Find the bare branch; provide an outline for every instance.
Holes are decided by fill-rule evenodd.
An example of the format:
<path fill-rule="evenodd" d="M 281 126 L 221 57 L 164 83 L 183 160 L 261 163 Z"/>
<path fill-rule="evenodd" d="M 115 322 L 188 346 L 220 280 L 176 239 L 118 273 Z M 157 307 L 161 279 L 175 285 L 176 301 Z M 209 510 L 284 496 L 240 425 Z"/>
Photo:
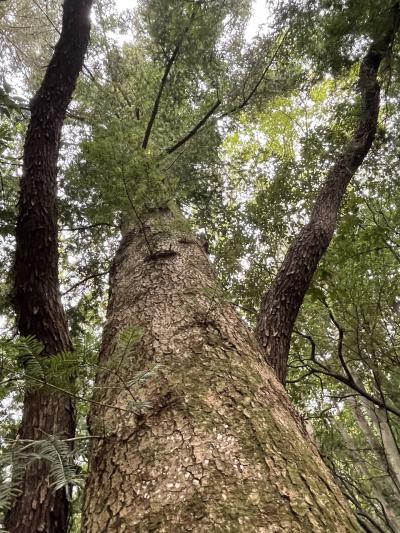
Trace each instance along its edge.
<path fill-rule="evenodd" d="M 70 227 L 61 228 L 61 231 L 81 231 L 90 230 L 98 227 L 102 227 L 104 226 L 112 228 L 116 228 L 119 227 L 115 225 L 110 223 L 104 222 L 97 222 L 99 223 L 95 223 L 87 225 L 80 226 Z"/>
<path fill-rule="evenodd" d="M 357 383 L 352 379 L 342 375 L 330 370 L 327 366 L 314 359 L 313 362 L 320 368 L 315 372 L 320 373 L 333 378 L 342 383 L 346 385 L 350 388 L 355 391 L 361 396 L 367 399 L 377 406 L 384 409 L 400 418 L 400 410 L 393 406 L 383 402 L 379 399 L 373 396 L 365 390 L 362 386 Z"/>
<path fill-rule="evenodd" d="M 153 106 L 152 112 L 148 123 L 146 129 L 142 144 L 142 148 L 145 149 L 147 148 L 153 126 L 157 116 L 162 95 L 166 85 L 171 69 L 175 62 L 179 54 L 180 50 L 183 40 L 189 29 L 189 26 L 185 28 L 185 29 L 182 35 L 174 49 L 169 59 L 166 64 L 164 71 L 156 97 Z"/>
<path fill-rule="evenodd" d="M 89 275 L 84 278 L 78 282 L 72 285 L 72 286 L 62 293 L 62 297 L 63 296 L 71 292 L 78 287 L 83 284 L 90 280 L 107 275 L 108 273 L 109 275 L 110 269 L 106 271 L 100 272 Z"/>
<path fill-rule="evenodd" d="M 320 301 L 328 311 L 329 317 L 331 321 L 337 329 L 338 333 L 338 355 L 340 363 L 346 374 L 349 380 L 355 381 L 346 362 L 344 358 L 343 351 L 343 347 L 344 329 L 340 326 L 328 304 L 324 299 L 320 299 Z"/>
<path fill-rule="evenodd" d="M 345 375 L 340 374 L 332 370 L 326 365 L 321 362 L 317 359 L 316 348 L 316 344 L 312 336 L 296 330 L 295 333 L 307 340 L 310 343 L 311 352 L 308 360 L 302 362 L 307 366 L 313 374 L 321 374 L 333 378 L 349 387 L 351 389 L 356 392 L 361 396 L 367 399 L 375 405 L 385 409 L 389 412 L 399 417 L 400 417 L 400 410 L 392 405 L 388 405 L 387 401 L 374 397 L 372 394 L 368 393 L 366 389 L 356 382 L 352 375 L 350 373 Z"/>

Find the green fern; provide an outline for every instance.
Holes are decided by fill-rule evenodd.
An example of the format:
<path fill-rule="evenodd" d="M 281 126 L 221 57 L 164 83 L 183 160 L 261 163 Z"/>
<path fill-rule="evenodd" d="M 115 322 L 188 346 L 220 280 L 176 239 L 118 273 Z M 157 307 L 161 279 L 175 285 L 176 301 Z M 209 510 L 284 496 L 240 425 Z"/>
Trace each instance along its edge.
<path fill-rule="evenodd" d="M 18 351 L 18 357 L 30 356 L 34 356 L 34 357 L 38 356 L 43 352 L 44 346 L 42 343 L 33 336 L 29 336 L 25 337 L 19 337 L 14 341 L 16 347 Z"/>
<path fill-rule="evenodd" d="M 33 337 L 20 337 L 12 340 L 0 338 L 0 368 L 6 384 L 0 390 L 0 395 L 5 398 L 19 388 L 46 387 L 63 390 L 74 395 L 74 383 L 76 379 L 85 381 L 90 380 L 97 367 L 97 349 L 84 339 L 75 343 L 76 348 L 75 352 L 64 352 L 50 356 L 42 356 L 43 345 Z M 65 489 L 69 498 L 72 486 L 80 486 L 82 481 L 75 458 L 85 456 L 85 452 L 71 451 L 70 442 L 53 436 L 39 440 L 10 439 L 0 450 L 0 514 L 6 512 L 20 493 L 21 482 L 27 467 L 36 461 L 46 461 L 49 466 L 49 479 L 53 490 Z M 110 369 L 115 375 L 119 374 L 119 369 L 125 357 L 129 357 L 143 336 L 143 329 L 138 326 L 132 326 L 123 330 L 119 336 L 110 367 L 116 366 L 117 370 Z M 137 373 L 127 382 L 121 385 L 128 388 L 142 386 L 163 367 L 159 363 L 152 367 Z M 127 403 L 126 409 L 136 415 L 141 415 L 152 406 L 149 401 L 136 399 L 132 395 L 132 400 Z M 85 397 L 80 397 L 81 405 L 86 405 Z"/>
<path fill-rule="evenodd" d="M 5 448 L 1 449 L 0 454 L 0 513 L 2 514 L 10 508 L 14 499 L 18 497 L 21 493 L 19 483 L 22 478 L 26 468 L 25 464 L 18 460 L 15 461 L 14 447 L 6 449 Z"/>
<path fill-rule="evenodd" d="M 136 325 L 125 328 L 119 335 L 118 340 L 118 351 L 128 353 L 132 348 L 138 344 L 143 336 L 144 331 L 142 327 Z"/>
<path fill-rule="evenodd" d="M 27 387 L 32 388 L 42 387 L 45 381 L 45 374 L 42 363 L 38 357 L 28 357 L 25 361 L 25 378 Z"/>
<path fill-rule="evenodd" d="M 132 353 L 135 348 L 142 338 L 144 333 L 143 328 L 137 325 L 133 325 L 126 328 L 120 332 L 117 340 L 117 344 L 111 357 L 104 366 L 105 366 L 111 370 L 120 369 L 124 362 Z"/>
<path fill-rule="evenodd" d="M 78 472 L 69 443 L 51 436 L 48 440 L 35 441 L 35 459 L 48 461 L 50 466 L 50 477 L 52 481 L 51 485 L 56 491 L 64 487 L 68 489 L 70 485 L 80 484 L 81 480 L 78 475 Z"/>
<path fill-rule="evenodd" d="M 46 384 L 52 386 L 74 393 L 75 391 L 75 379 L 79 370 L 81 369 L 85 363 L 81 360 L 80 353 L 76 351 L 77 352 L 62 352 L 50 357 L 45 358 L 41 363 L 45 373 Z"/>
<path fill-rule="evenodd" d="M 153 367 L 147 370 L 141 371 L 135 374 L 133 378 L 127 382 L 127 385 L 131 387 L 131 386 L 138 385 L 142 385 L 147 381 L 155 376 L 163 366 L 163 365 L 159 364 L 155 364 Z"/>
<path fill-rule="evenodd" d="M 38 440 L 24 440 L 18 439 L 11 442 L 9 446 L 2 448 L 0 455 L 0 474 L 2 482 L 0 488 L 0 512 L 4 513 L 11 505 L 13 501 L 20 493 L 20 484 L 27 467 L 33 462 L 38 460 L 45 461 L 49 464 L 49 476 L 53 490 L 59 490 L 63 488 L 67 491 L 67 496 L 71 495 L 70 488 L 74 485 L 80 485 L 82 480 L 78 474 L 78 469 L 75 463 L 75 459 L 69 443 L 54 436 L 50 436 L 46 439 Z"/>

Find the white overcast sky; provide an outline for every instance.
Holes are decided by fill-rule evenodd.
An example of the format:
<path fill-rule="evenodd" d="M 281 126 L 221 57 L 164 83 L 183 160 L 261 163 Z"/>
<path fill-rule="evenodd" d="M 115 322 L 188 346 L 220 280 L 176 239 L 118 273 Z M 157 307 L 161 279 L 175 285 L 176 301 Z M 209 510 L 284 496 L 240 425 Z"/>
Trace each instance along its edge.
<path fill-rule="evenodd" d="M 265 25 L 267 28 L 268 24 L 268 9 L 266 6 L 266 0 L 253 0 L 253 14 L 249 22 L 246 32 L 246 36 L 249 41 L 253 36 L 257 34 L 259 27 Z M 116 0 L 116 4 L 119 9 L 129 9 L 134 7 L 136 3 L 136 0 Z"/>

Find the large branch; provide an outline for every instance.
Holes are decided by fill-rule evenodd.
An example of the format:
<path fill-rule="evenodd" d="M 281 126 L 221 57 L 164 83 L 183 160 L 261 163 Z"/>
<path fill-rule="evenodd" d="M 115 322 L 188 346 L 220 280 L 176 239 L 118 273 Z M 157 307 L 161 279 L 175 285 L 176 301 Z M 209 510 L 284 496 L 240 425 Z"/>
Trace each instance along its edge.
<path fill-rule="evenodd" d="M 257 93 L 260 86 L 265 79 L 268 72 L 275 60 L 284 42 L 287 32 L 286 32 L 280 41 L 267 64 L 264 68 L 261 75 L 250 90 L 247 95 L 243 95 L 243 98 L 241 102 L 235 106 L 219 115 L 218 120 L 234 114 L 244 109 L 250 102 Z M 164 150 L 167 154 L 171 154 L 181 147 L 194 137 L 203 127 L 221 105 L 221 101 L 218 99 L 214 104 L 197 123 L 193 126 L 191 130 L 174 144 Z"/>
<path fill-rule="evenodd" d="M 227 111 L 223 112 L 218 118 L 219 120 L 225 117 L 233 114 L 244 109 L 249 104 L 251 100 L 256 94 L 259 87 L 264 80 L 268 71 L 275 59 L 283 41 L 282 40 L 272 57 L 263 71 L 261 75 L 247 95 L 245 95 L 240 103 Z M 167 154 L 172 154 L 178 149 L 195 136 L 198 132 L 207 122 L 221 105 L 221 101 L 218 99 L 215 103 L 205 114 L 192 128 L 189 132 L 180 139 L 173 145 L 165 149 Z"/>
<path fill-rule="evenodd" d="M 360 66 L 359 77 L 359 87 L 361 102 L 358 123 L 351 139 L 335 162 L 319 192 L 310 217 L 310 222 L 304 226 L 292 243 L 277 275 L 271 286 L 263 296 L 256 328 L 256 335 L 264 351 L 266 359 L 274 369 L 279 380 L 284 384 L 286 379 L 288 354 L 293 327 L 305 295 L 318 264 L 328 247 L 334 233 L 340 208 L 347 186 L 368 153 L 375 137 L 379 110 L 380 88 L 377 77 L 381 61 L 387 54 L 398 30 L 400 6 L 397 1 L 391 12 L 387 33 L 372 43 Z"/>
<path fill-rule="evenodd" d="M 56 178 L 60 136 L 67 108 L 70 102 L 88 45 L 90 30 L 90 11 L 92 0 L 64 0 L 62 30 L 41 85 L 30 104 L 31 117 L 25 140 L 23 164 L 23 173 L 20 184 L 19 209 L 16 230 L 16 250 L 14 272 L 14 292 L 13 296 L 19 333 L 24 336 L 34 336 L 44 344 L 43 357 L 72 349 L 66 319 L 61 302 L 58 275 L 58 252 L 56 198 L 57 189 Z M 54 492 L 49 479 L 49 466 L 43 461 L 35 461 L 28 466 L 20 487 L 21 493 L 14 503 L 6 518 L 6 529 L 13 533 L 66 531 L 68 522 L 68 503 L 64 489 Z M 24 401 L 22 424 L 19 433 L 20 439 L 43 439 L 43 433 L 68 438 L 73 437 L 75 429 L 74 407 L 68 395 L 57 395 L 44 389 L 26 390 Z"/>
<path fill-rule="evenodd" d="M 288 34 L 287 30 L 282 36 L 278 44 L 264 68 L 261 74 L 246 95 L 245 92 L 245 87 L 243 87 L 243 91 L 242 100 L 231 108 L 223 112 L 218 118 L 220 120 L 225 117 L 233 115 L 241 111 L 247 107 L 258 93 L 259 88 L 266 79 L 267 74 L 278 56 L 279 52 L 281 49 Z"/>
<path fill-rule="evenodd" d="M 165 66 L 164 72 L 162 77 L 158 91 L 154 102 L 152 110 L 142 143 L 142 148 L 145 149 L 147 148 L 153 126 L 155 122 L 158 112 L 163 92 L 167 83 L 168 77 L 173 65 L 177 59 L 184 36 L 188 32 L 188 27 L 184 32 L 181 38 L 178 43 L 175 47 L 172 53 Z"/>

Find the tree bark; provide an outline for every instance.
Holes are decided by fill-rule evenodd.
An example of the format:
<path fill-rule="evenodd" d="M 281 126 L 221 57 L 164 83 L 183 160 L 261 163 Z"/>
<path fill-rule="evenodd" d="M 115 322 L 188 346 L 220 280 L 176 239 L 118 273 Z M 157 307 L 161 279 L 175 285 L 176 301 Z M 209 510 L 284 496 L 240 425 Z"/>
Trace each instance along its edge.
<path fill-rule="evenodd" d="M 89 423 L 93 438 L 88 478 L 83 503 L 82 529 L 85 533 L 198 531 L 295 532 L 355 532 L 360 528 L 294 411 L 284 390 L 265 361 L 252 333 L 240 318 L 232 305 L 224 300 L 218 288 L 215 274 L 202 244 L 168 208 L 154 211 L 124 236 L 112 267 L 110 296 L 94 396 Z M 140 326 L 144 334 L 137 344 L 121 351 L 117 337 L 131 326 Z M 137 373 L 151 370 L 155 364 L 163 365 L 143 384 L 138 383 Z M 140 411 L 128 411 L 138 401 L 149 401 L 151 406 Z"/>
<path fill-rule="evenodd" d="M 336 160 L 319 192 L 310 217 L 310 221 L 295 238 L 289 249 L 276 277 L 262 299 L 256 329 L 256 336 L 265 354 L 266 359 L 274 370 L 279 380 L 285 385 L 287 370 L 287 363 L 291 337 L 294 325 L 305 295 L 319 262 L 328 248 L 334 233 L 340 208 L 347 186 L 368 153 L 375 137 L 379 110 L 380 88 L 377 77 L 381 61 L 387 55 L 398 29 L 400 5 L 396 2 L 389 14 L 386 33 L 371 45 L 360 66 L 359 83 L 361 102 L 358 122 L 351 140 Z"/>
<path fill-rule="evenodd" d="M 62 30 L 52 58 L 40 87 L 30 104 L 31 116 L 24 147 L 23 173 L 20 184 L 19 211 L 16 230 L 16 251 L 14 273 L 14 292 L 13 296 L 19 333 L 23 336 L 34 336 L 44 344 L 43 356 L 50 356 L 72 348 L 60 295 L 58 273 L 58 250 L 56 204 L 56 176 L 60 136 L 65 114 L 81 69 L 89 40 L 91 0 L 64 0 Z M 21 486 L 21 494 L 14 503 L 6 518 L 7 531 L 21 533 L 67 531 L 68 505 L 65 490 L 52 491 L 48 465 L 44 462 L 35 461 L 28 467 Z M 43 439 L 47 435 L 69 438 L 73 436 L 75 430 L 74 407 L 70 397 L 51 393 L 45 389 L 25 391 L 22 422 L 19 434 L 20 439 Z"/>

